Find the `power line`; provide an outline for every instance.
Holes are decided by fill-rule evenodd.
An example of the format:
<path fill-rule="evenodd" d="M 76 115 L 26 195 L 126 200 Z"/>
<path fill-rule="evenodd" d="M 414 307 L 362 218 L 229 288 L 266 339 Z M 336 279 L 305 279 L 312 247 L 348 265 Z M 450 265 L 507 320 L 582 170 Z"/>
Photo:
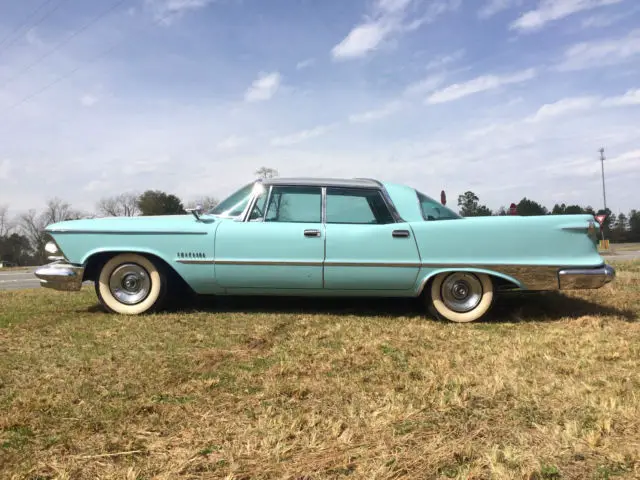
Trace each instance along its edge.
<path fill-rule="evenodd" d="M 46 84 L 38 90 L 24 97 L 20 100 L 7 108 L 7 111 L 14 109 L 46 91 L 50 88 L 72 76 L 84 67 L 107 55 L 117 47 L 121 43 L 128 37 L 124 37 L 114 43 L 109 47 L 65 74 L 57 78 Z M 153 24 L 159 25 L 172 15 L 170 13 L 165 16 L 154 21 Z"/>
<path fill-rule="evenodd" d="M 107 49 L 68 72 L 68 73 L 58 77 L 34 92 L 28 95 L 6 109 L 11 110 L 30 100 L 40 94 L 44 92 L 50 88 L 72 76 L 78 71 L 88 64 L 92 63 L 106 55 L 112 51 L 118 46 L 118 42 L 116 42 Z"/>
<path fill-rule="evenodd" d="M 51 49 L 26 66 L 9 79 L 2 83 L 1 88 L 5 87 L 14 80 L 22 75 L 51 55 L 73 39 L 113 11 L 128 0 L 118 0 L 107 9 L 99 14 L 83 25 L 78 29 L 74 31 Z"/>
<path fill-rule="evenodd" d="M 54 0 L 46 0 L 42 3 L 27 16 L 22 23 L 21 23 L 4 37 L 0 42 L 0 47 L 14 34 L 19 31 L 42 9 L 48 4 Z"/>
<path fill-rule="evenodd" d="M 67 0 L 46 0 L 30 14 L 27 18 L 19 27 L 15 29 L 0 42 L 0 47 L 4 45 L 4 48 L 0 48 L 0 53 L 17 42 L 20 37 L 20 35 L 15 36 L 9 43 L 5 45 L 6 41 L 15 33 L 20 31 L 23 27 L 27 26 L 31 19 L 41 10 L 47 5 L 55 1 L 59 2 L 50 10 L 37 20 L 30 28 L 34 28 L 39 25 L 61 7 Z"/>

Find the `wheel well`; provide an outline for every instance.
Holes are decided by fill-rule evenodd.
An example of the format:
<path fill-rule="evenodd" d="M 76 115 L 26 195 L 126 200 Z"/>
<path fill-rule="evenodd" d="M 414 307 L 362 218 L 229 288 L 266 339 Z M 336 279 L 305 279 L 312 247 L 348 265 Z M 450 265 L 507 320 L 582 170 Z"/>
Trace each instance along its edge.
<path fill-rule="evenodd" d="M 492 281 L 496 292 L 514 290 L 520 289 L 520 286 L 513 281 L 510 280 L 489 272 L 481 272 L 469 271 L 469 273 L 484 273 L 489 276 Z M 430 276 L 423 284 L 422 291 L 420 292 L 420 296 L 428 295 L 432 284 L 435 278 L 442 273 L 452 273 L 458 271 L 466 271 L 464 270 L 448 270 L 446 271 L 438 272 Z"/>
<path fill-rule="evenodd" d="M 184 288 L 192 292 L 191 288 L 178 272 L 161 257 L 145 252 L 136 252 L 118 251 L 116 252 L 102 252 L 94 254 L 87 260 L 84 272 L 83 281 L 94 281 L 98 279 L 102 267 L 112 258 L 119 254 L 130 253 L 143 256 L 153 262 L 166 276 L 171 290 Z"/>

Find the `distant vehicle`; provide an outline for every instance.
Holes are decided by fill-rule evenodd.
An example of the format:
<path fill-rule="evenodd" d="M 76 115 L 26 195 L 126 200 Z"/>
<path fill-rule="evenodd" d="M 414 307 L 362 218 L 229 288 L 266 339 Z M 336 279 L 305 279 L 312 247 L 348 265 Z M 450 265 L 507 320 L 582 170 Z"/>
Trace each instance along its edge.
<path fill-rule="evenodd" d="M 6 268 L 18 266 L 15 263 L 7 261 L 0 261 L 0 268 Z"/>
<path fill-rule="evenodd" d="M 598 288 L 613 280 L 616 272 L 598 255 L 595 223 L 591 215 L 521 217 L 511 216 L 464 218 L 424 194 L 408 186 L 363 179 L 276 178 L 254 181 L 238 190 L 209 212 L 193 209 L 190 215 L 149 217 L 85 219 L 52 224 L 46 229 L 55 240 L 45 246 L 54 263 L 38 268 L 35 273 L 44 287 L 69 291 L 79 290 L 83 281 L 93 281 L 98 298 L 107 311 L 123 314 L 140 314 L 160 309 L 165 299 L 185 284 L 197 294 L 404 297 L 421 297 L 432 312 L 455 323 L 479 320 L 489 311 L 497 292 L 507 290 L 554 290 Z"/>

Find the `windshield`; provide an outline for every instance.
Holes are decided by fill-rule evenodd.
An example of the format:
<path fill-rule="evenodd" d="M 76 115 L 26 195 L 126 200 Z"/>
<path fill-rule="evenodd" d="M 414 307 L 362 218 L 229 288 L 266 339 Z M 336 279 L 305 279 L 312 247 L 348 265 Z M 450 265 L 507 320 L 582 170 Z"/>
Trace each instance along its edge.
<path fill-rule="evenodd" d="M 227 217 L 236 217 L 242 214 L 252 196 L 254 183 L 250 183 L 235 192 L 220 203 L 218 205 L 208 212 L 209 214 Z"/>
<path fill-rule="evenodd" d="M 448 208 L 424 194 L 418 191 L 417 194 L 424 220 L 444 220 L 457 219 L 461 218 L 460 216 Z"/>

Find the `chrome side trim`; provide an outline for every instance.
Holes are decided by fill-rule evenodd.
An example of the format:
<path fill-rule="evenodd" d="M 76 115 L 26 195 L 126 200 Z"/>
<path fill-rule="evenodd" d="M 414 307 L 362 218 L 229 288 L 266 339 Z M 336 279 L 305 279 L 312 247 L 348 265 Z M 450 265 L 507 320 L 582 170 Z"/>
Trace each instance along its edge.
<path fill-rule="evenodd" d="M 324 265 L 328 267 L 374 267 L 407 268 L 419 268 L 423 265 L 421 263 L 413 262 L 344 262 L 330 261 L 328 262 L 324 262 Z"/>
<path fill-rule="evenodd" d="M 112 234 L 127 235 L 208 235 L 208 232 L 204 231 L 200 231 L 196 232 L 192 231 L 130 231 L 108 230 L 101 231 L 93 230 L 76 230 L 60 229 L 58 230 L 45 230 L 50 233 L 63 234 L 85 234 L 108 235 Z"/>
<path fill-rule="evenodd" d="M 82 284 L 84 271 L 84 267 L 65 263 L 54 262 L 37 268 L 34 273 L 39 280 L 42 287 L 49 288 L 61 291 L 80 291 Z"/>
<path fill-rule="evenodd" d="M 609 265 L 605 265 L 599 268 L 583 269 L 563 269 L 558 272 L 560 287 L 561 290 L 572 289 L 597 289 L 614 280 L 616 273 L 614 268 Z"/>
<path fill-rule="evenodd" d="M 321 223 L 325 224 L 327 223 L 326 219 L 327 193 L 327 187 L 322 187 L 321 196 L 322 194 L 321 201 Z"/>
<path fill-rule="evenodd" d="M 247 260 L 214 260 L 213 263 L 217 265 L 234 265 L 257 266 L 315 266 L 322 267 L 325 262 L 319 261 L 269 261 Z"/>
<path fill-rule="evenodd" d="M 173 260 L 177 263 L 186 264 L 200 265 L 216 264 L 215 260 L 211 259 L 189 259 L 180 258 Z"/>

